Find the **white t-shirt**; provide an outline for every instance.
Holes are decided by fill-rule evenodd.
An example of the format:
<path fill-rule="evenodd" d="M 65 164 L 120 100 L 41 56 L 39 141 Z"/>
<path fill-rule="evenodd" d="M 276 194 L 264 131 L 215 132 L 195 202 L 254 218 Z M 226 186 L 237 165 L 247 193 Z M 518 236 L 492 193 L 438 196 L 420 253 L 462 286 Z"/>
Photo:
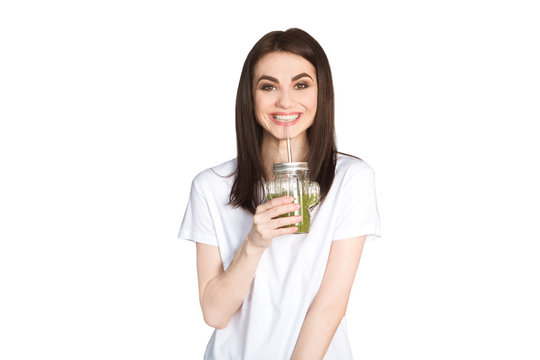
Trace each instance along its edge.
<path fill-rule="evenodd" d="M 377 206 L 373 171 L 367 163 L 359 159 L 339 154 L 333 184 L 324 202 L 316 207 L 312 213 L 310 233 L 306 234 L 290 234 L 275 238 L 261 258 L 250 289 L 243 303 L 224 329 L 216 329 L 207 345 L 204 360 L 271 360 L 290 359 L 306 314 L 320 287 L 327 263 L 332 241 L 367 235 L 368 241 L 380 236 L 380 224 Z M 241 208 L 234 208 L 228 204 L 234 176 L 230 176 L 236 168 L 237 161 L 235 159 L 200 173 L 193 179 L 190 198 L 178 237 L 189 240 L 219 247 L 224 269 L 227 269 L 252 226 L 252 214 Z M 337 329 L 324 360 L 343 360 L 352 359 L 344 318 Z"/>

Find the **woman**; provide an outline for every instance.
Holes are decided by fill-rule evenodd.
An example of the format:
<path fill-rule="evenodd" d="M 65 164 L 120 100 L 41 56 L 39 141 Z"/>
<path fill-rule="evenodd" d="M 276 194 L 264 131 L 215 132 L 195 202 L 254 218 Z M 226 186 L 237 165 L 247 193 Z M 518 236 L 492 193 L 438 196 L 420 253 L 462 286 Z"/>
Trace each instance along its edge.
<path fill-rule="evenodd" d="M 268 33 L 258 41 L 248 55 L 243 68 L 238 89 L 236 107 L 237 158 L 202 172 L 193 179 L 190 199 L 178 237 L 197 242 L 197 265 L 200 303 L 206 323 L 215 328 L 206 350 L 205 359 L 352 359 L 344 319 L 350 292 L 366 238 L 374 238 L 380 235 L 373 171 L 364 161 L 337 152 L 334 139 L 334 104 L 331 72 L 325 53 L 315 39 L 299 28 Z M 289 127 L 293 161 L 308 161 L 311 179 L 320 183 L 322 202 L 313 210 L 311 228 L 308 234 L 295 234 L 299 217 L 276 217 L 293 211 L 299 207 L 288 197 L 280 197 L 264 202 L 263 182 L 273 177 L 273 163 L 287 162 L 286 128 Z"/>

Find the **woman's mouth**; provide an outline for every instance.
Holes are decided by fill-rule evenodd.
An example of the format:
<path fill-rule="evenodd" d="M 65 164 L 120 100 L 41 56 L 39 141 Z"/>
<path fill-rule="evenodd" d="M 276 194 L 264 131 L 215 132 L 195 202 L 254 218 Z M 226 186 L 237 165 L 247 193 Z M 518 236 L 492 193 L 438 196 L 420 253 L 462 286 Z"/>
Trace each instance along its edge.
<path fill-rule="evenodd" d="M 276 124 L 280 126 L 291 126 L 297 123 L 301 117 L 303 113 L 293 113 L 287 114 L 279 113 L 271 113 L 270 116 L 271 120 Z"/>

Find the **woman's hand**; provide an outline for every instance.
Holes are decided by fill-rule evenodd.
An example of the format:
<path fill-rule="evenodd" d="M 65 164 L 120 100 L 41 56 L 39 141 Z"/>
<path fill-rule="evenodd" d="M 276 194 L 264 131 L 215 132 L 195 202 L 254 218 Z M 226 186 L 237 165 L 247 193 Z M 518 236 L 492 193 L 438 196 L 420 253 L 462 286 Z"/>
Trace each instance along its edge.
<path fill-rule="evenodd" d="M 285 226 L 295 224 L 302 221 L 302 216 L 277 217 L 280 215 L 292 212 L 299 209 L 300 205 L 291 202 L 295 199 L 291 196 L 283 196 L 271 200 L 258 206 L 253 217 L 253 224 L 247 238 L 253 245 L 265 249 L 269 247 L 273 238 L 287 234 L 295 233 L 299 229 L 295 226 L 287 227 L 282 227 Z"/>

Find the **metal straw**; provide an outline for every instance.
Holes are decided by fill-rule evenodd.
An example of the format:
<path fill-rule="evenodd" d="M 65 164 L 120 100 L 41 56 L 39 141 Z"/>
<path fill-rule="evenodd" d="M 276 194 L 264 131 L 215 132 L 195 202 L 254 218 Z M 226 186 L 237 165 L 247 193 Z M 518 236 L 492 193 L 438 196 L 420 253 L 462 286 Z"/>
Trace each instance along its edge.
<path fill-rule="evenodd" d="M 288 162 L 292 162 L 291 148 L 290 143 L 290 136 L 289 127 L 291 127 L 287 125 L 286 127 L 287 129 L 287 144 L 288 158 Z"/>

